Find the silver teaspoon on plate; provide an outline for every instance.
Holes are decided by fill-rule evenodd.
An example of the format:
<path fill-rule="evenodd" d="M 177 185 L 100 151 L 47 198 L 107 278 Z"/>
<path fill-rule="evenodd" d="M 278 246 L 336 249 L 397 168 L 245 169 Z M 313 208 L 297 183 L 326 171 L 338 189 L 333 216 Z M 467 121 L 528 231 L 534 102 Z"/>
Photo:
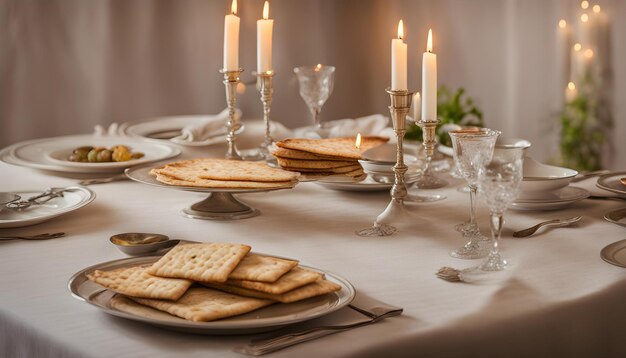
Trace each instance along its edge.
<path fill-rule="evenodd" d="M 558 219 L 546 221 L 526 229 L 514 232 L 512 236 L 518 238 L 531 236 L 533 234 L 540 228 L 546 226 L 553 226 L 560 227 L 567 226 L 574 223 L 579 221 L 583 217 L 579 216 L 566 219 Z"/>

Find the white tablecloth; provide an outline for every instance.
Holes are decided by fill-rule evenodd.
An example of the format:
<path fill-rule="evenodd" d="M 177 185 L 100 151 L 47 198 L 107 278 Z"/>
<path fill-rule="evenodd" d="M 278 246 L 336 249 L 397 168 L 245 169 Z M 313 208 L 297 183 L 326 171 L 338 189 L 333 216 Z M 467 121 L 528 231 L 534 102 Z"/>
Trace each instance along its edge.
<path fill-rule="evenodd" d="M 452 226 L 468 218 L 468 196 L 456 191 L 459 181 L 440 191 L 449 198 L 437 203 L 408 205 L 412 216 L 401 224 L 399 233 L 389 238 L 360 238 L 353 231 L 369 226 L 390 200 L 387 192 L 365 193 L 332 191 L 312 183 L 301 183 L 295 189 L 239 196 L 246 202 L 262 211 L 262 216 L 238 221 L 220 222 L 189 219 L 179 214 L 182 208 L 202 199 L 206 195 L 159 188 L 126 181 L 90 187 L 98 194 L 95 201 L 83 209 L 33 227 L 0 230 L 0 234 L 66 231 L 68 237 L 40 242 L 14 241 L 0 242 L 0 356 L 13 357 L 101 357 L 242 356 L 231 349 L 250 340 L 252 336 L 202 336 L 173 332 L 110 316 L 72 297 L 66 286 L 71 275 L 87 266 L 124 257 L 107 239 L 119 232 L 156 232 L 183 239 L 248 243 L 257 251 L 292 257 L 348 278 L 358 291 L 404 309 L 404 314 L 379 323 L 285 349 L 270 356 L 459 356 L 585 356 L 604 357 L 625 355 L 626 317 L 626 270 L 605 263 L 598 254 L 604 246 L 624 238 L 625 229 L 602 220 L 603 214 L 624 205 L 618 202 L 585 200 L 559 212 L 508 212 L 502 243 L 503 254 L 513 263 L 505 279 L 495 283 L 474 284 L 450 283 L 436 278 L 435 273 L 441 266 L 470 267 L 477 262 L 452 259 L 447 252 L 464 243 Z M 0 164 L 0 189 L 6 191 L 68 185 L 77 181 L 29 169 Z M 512 239 L 511 232 L 545 219 L 570 217 L 584 215 L 578 226 L 551 230 L 527 239 Z M 481 203 L 478 215 L 484 232 L 488 232 L 487 211 Z M 209 149 L 205 155 L 223 155 L 223 146 Z M 594 179 L 577 184 L 592 189 Z"/>

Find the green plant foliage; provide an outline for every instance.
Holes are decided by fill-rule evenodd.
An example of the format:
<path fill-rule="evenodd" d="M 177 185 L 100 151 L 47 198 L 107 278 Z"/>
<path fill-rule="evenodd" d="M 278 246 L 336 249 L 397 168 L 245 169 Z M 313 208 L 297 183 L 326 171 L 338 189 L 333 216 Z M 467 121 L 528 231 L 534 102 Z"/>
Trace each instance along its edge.
<path fill-rule="evenodd" d="M 596 114 L 594 101 L 585 94 L 580 94 L 571 101 L 566 103 L 560 117 L 561 126 L 560 145 L 561 158 L 563 166 L 575 169 L 581 171 L 592 171 L 601 169 L 602 165 L 602 150 L 605 140 L 605 136 Z"/>
<path fill-rule="evenodd" d="M 469 96 L 464 97 L 465 93 L 465 88 L 459 88 L 453 93 L 443 85 L 438 90 L 437 114 L 441 122 L 440 127 L 447 124 L 455 124 L 463 126 L 483 126 L 483 113 L 475 104 L 474 100 Z M 416 124 L 412 124 L 407 128 L 406 139 L 422 141 L 422 130 Z M 438 130 L 438 138 L 440 143 L 444 145 L 451 146 L 450 138 L 447 134 Z"/>

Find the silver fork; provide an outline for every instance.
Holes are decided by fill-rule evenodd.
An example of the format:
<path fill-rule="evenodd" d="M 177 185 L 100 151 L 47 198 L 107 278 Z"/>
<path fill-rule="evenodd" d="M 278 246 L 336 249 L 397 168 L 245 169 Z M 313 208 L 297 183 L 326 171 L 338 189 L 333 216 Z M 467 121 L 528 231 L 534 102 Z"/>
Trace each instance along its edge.
<path fill-rule="evenodd" d="M 372 303 L 379 302 L 372 299 L 361 298 L 360 307 L 353 304 L 348 305 L 350 308 L 370 318 L 363 321 L 359 321 L 355 323 L 340 325 L 319 326 L 303 330 L 285 333 L 279 333 L 267 338 L 253 340 L 247 345 L 234 348 L 235 351 L 241 353 L 257 356 L 272 352 L 300 343 L 308 341 L 328 335 L 367 325 L 372 324 L 389 317 L 400 315 L 404 311 L 400 308 L 394 307 L 381 303 Z M 355 301 L 360 297 L 358 295 Z M 361 304 L 367 302 L 367 304 Z M 362 307 L 368 307 L 367 309 Z"/>
<path fill-rule="evenodd" d="M 97 184 L 102 184 L 117 181 L 125 180 L 130 179 L 124 174 L 121 174 L 105 178 L 85 179 L 78 182 L 79 185 L 85 186 Z"/>
<path fill-rule="evenodd" d="M 583 217 L 579 216 L 566 219 L 558 219 L 546 221 L 526 229 L 514 232 L 513 237 L 519 238 L 523 237 L 527 237 L 533 234 L 540 228 L 544 226 L 554 226 L 561 227 L 569 225 L 579 221 Z"/>
<path fill-rule="evenodd" d="M 0 240 L 4 241 L 5 240 L 14 240 L 18 239 L 27 240 L 45 240 L 52 239 L 60 237 L 62 237 L 66 234 L 63 232 L 59 232 L 55 233 L 47 233 L 35 235 L 27 236 L 20 236 L 16 235 L 6 236 L 0 236 Z"/>

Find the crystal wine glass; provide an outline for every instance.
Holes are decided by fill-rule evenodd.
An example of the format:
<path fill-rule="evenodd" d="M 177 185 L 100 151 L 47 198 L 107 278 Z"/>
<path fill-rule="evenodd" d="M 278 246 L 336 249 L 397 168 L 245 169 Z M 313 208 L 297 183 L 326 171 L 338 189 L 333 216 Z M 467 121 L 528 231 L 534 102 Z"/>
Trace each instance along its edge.
<path fill-rule="evenodd" d="M 315 66 L 303 66 L 294 68 L 294 71 L 297 76 L 299 83 L 299 93 L 309 108 L 313 118 L 314 126 L 314 132 L 320 137 L 322 136 L 321 131 L 322 127 L 319 118 L 319 114 L 324 104 L 332 93 L 334 85 L 334 81 L 335 67 L 318 64 Z"/>
<path fill-rule="evenodd" d="M 481 193 L 484 197 L 491 212 L 491 230 L 493 241 L 493 246 L 486 260 L 477 268 L 483 271 L 501 271 L 506 267 L 507 263 L 501 256 L 499 252 L 499 241 L 504 221 L 503 216 L 505 211 L 518 196 L 523 176 L 522 170 L 523 166 L 523 158 L 525 147 L 514 147 L 511 146 L 495 150 L 491 161 L 479 170 L 478 178 L 478 182 Z"/>
<path fill-rule="evenodd" d="M 449 134 L 452 140 L 454 161 L 469 185 L 470 191 L 470 217 L 469 222 L 457 225 L 455 228 L 462 232 L 464 238 L 468 239 L 468 242 L 462 247 L 450 252 L 451 257 L 466 259 L 474 259 L 482 257 L 486 255 L 487 251 L 478 244 L 484 238 L 480 232 L 475 216 L 478 173 L 479 169 L 487 163 L 491 161 L 495 144 L 500 132 L 486 128 L 481 128 L 478 130 L 458 130 L 450 131 Z"/>

